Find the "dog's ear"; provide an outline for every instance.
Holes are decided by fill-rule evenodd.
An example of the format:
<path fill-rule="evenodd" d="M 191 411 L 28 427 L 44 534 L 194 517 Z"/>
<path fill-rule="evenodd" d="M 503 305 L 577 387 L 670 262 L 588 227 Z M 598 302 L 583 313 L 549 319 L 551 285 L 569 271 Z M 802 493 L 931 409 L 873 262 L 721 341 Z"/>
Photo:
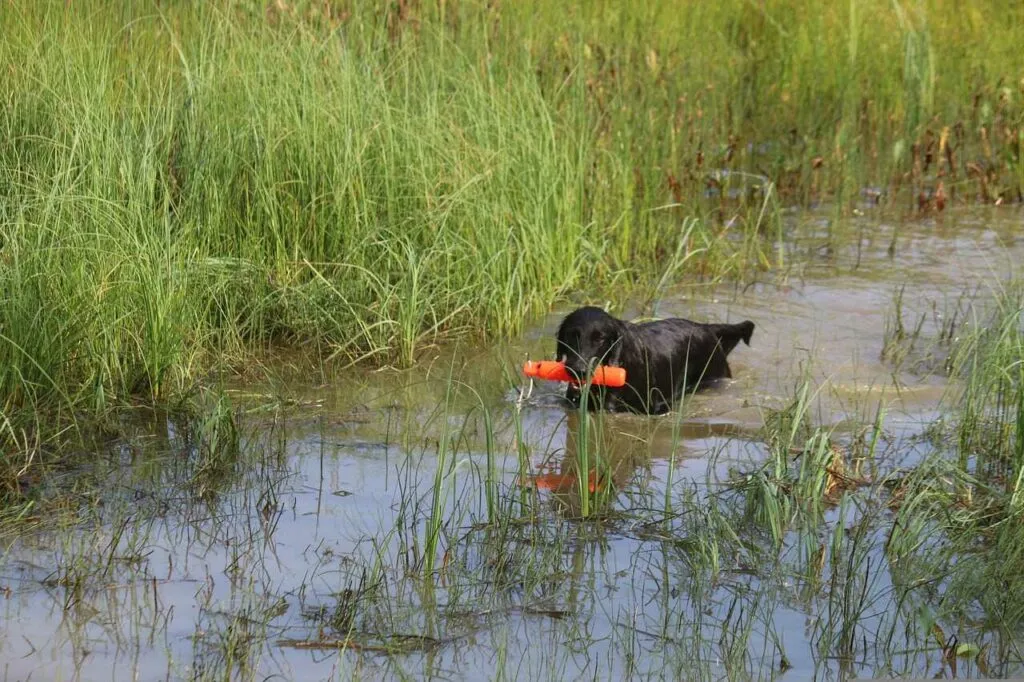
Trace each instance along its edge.
<path fill-rule="evenodd" d="M 570 359 L 570 356 L 576 352 L 568 342 L 560 335 L 559 336 L 556 341 L 555 358 L 560 361 L 566 361 Z"/>
<path fill-rule="evenodd" d="M 570 345 L 567 341 L 567 335 L 568 331 L 567 326 L 567 320 L 563 319 L 558 328 L 555 335 L 556 345 L 555 353 L 554 357 L 559 360 L 563 360 L 562 356 L 567 354 L 570 350 Z"/>
<path fill-rule="evenodd" d="M 606 354 L 606 358 L 602 360 L 603 364 L 612 365 L 619 365 L 623 351 L 623 345 L 626 339 L 625 326 L 621 321 L 615 320 L 608 331 L 608 338 L 606 342 L 608 350 Z"/>

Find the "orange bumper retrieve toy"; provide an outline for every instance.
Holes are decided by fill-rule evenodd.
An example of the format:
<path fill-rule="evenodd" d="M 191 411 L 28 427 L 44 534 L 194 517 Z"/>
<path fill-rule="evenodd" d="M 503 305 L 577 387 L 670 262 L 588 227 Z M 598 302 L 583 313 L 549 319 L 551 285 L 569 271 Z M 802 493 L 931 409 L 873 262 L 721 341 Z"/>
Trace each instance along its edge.
<path fill-rule="evenodd" d="M 526 376 L 553 381 L 579 383 L 567 370 L 563 362 L 553 361 L 529 361 L 524 364 L 523 372 Z M 626 382 L 626 373 L 624 368 L 604 365 L 600 365 L 595 368 L 592 377 L 592 384 L 613 387 L 623 387 Z"/>

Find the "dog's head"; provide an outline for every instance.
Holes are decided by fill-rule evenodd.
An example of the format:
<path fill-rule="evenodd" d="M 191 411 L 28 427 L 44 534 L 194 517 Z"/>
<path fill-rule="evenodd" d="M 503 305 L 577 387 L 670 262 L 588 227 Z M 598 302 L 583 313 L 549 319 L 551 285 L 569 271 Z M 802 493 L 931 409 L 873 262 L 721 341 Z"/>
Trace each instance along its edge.
<path fill-rule="evenodd" d="M 618 364 L 621 351 L 624 323 L 597 307 L 583 307 L 574 311 L 564 318 L 558 329 L 557 338 L 556 358 L 564 363 L 568 372 L 580 380 L 584 380 L 589 374 L 589 369 L 599 364 L 612 365 Z"/>

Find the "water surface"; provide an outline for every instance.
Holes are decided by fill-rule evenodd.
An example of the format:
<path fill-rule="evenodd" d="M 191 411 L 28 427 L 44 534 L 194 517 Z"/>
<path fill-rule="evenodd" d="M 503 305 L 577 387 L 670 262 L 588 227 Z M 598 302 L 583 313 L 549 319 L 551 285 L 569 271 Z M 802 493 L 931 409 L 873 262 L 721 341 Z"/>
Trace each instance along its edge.
<path fill-rule="evenodd" d="M 521 455 L 532 473 L 572 475 L 581 424 L 559 401 L 559 386 L 538 383 L 524 400 L 520 360 L 550 356 L 554 329 L 568 307 L 554 311 L 522 337 L 496 348 L 441 348 L 414 371 L 345 372 L 327 383 L 281 371 L 282 380 L 230 388 L 229 394 L 241 413 L 242 450 L 232 458 L 211 457 L 187 422 L 170 414 L 151 415 L 133 426 L 137 435 L 96 456 L 94 465 L 65 475 L 103 483 L 98 498 L 67 500 L 81 508 L 74 525 L 23 536 L 6 545 L 0 577 L 2 679 L 329 679 L 410 677 L 551 679 L 647 677 L 676 679 L 827 678 L 896 669 L 931 675 L 943 669 L 939 654 L 919 641 L 881 642 L 884 631 L 904 632 L 905 616 L 894 606 L 892 578 L 882 568 L 863 585 L 865 610 L 855 618 L 848 659 L 836 658 L 835 596 L 795 575 L 767 574 L 745 554 L 719 557 L 715 572 L 686 558 L 701 541 L 701 521 L 683 513 L 668 519 L 665 509 L 691 509 L 729 474 L 763 460 L 765 419 L 791 403 L 804 381 L 813 389 L 813 424 L 832 429 L 836 442 L 852 441 L 881 413 L 885 431 L 879 452 L 895 467 L 927 454 L 918 436 L 942 413 L 949 388 L 940 359 L 917 347 L 900 362 L 882 358 L 896 292 L 902 288 L 904 321 L 934 336 L 969 294 L 983 298 L 1021 256 L 1020 208 L 957 210 L 926 221 L 890 225 L 866 215 L 837 235 L 830 232 L 828 213 L 801 215 L 788 248 L 792 268 L 743 287 L 680 282 L 649 310 L 626 308 L 619 316 L 683 316 L 704 321 L 756 321 L 753 341 L 730 356 L 734 379 L 690 398 L 679 413 L 660 418 L 605 415 L 595 433 L 617 489 L 601 521 L 581 521 L 578 490 L 524 492 Z M 488 466 L 493 467 L 502 512 L 522 519 L 500 538 L 486 529 Z M 431 505 L 443 509 L 434 573 L 423 579 Z M 813 541 L 793 536 L 786 549 L 798 556 Z M 830 511 L 833 526 L 853 521 L 848 508 Z M 436 501 L 431 490 L 439 464 L 446 473 Z M 348 639 L 356 648 L 306 648 Z"/>

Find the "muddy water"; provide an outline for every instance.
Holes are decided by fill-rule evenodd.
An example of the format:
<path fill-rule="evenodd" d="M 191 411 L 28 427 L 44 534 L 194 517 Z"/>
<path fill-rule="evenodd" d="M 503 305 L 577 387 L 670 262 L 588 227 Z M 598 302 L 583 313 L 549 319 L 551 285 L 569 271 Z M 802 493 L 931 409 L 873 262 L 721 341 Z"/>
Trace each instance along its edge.
<path fill-rule="evenodd" d="M 663 497 L 668 476 L 681 485 L 670 496 L 762 454 L 760 432 L 767 414 L 790 403 L 802 378 L 810 378 L 814 422 L 847 436 L 882 412 L 888 441 L 912 438 L 939 414 L 947 386 L 943 375 L 915 354 L 899 365 L 880 359 L 895 291 L 902 286 L 907 325 L 924 316 L 925 334 L 941 329 L 963 292 L 1005 278 L 1021 253 L 1022 211 L 1007 208 L 944 214 L 938 219 L 894 226 L 866 218 L 830 235 L 827 214 L 794 217 L 794 239 L 787 247 L 792 267 L 745 288 L 684 286 L 664 294 L 653 311 L 623 310 L 622 315 L 684 316 L 707 321 L 756 321 L 751 347 L 740 346 L 731 357 L 734 379 L 690 399 L 681 414 L 660 418 L 604 416 L 598 434 L 620 490 L 612 506 L 631 515 L 633 530 L 560 520 L 579 511 L 578 494 L 542 492 L 533 513 L 549 521 L 556 555 L 539 568 L 548 591 L 535 586 L 497 595 L 484 579 L 489 563 L 466 567 L 462 582 L 414 580 L 442 441 L 455 471 L 446 478 L 441 505 L 454 519 L 446 524 L 441 546 L 452 545 L 484 514 L 483 484 L 490 445 L 504 497 L 517 497 L 521 451 L 533 471 L 555 476 L 571 473 L 579 420 L 561 406 L 557 386 L 538 383 L 524 399 L 516 368 L 523 357 L 548 357 L 561 310 L 550 315 L 521 339 L 495 349 L 446 349 L 415 371 L 347 374 L 326 383 L 304 377 L 232 389 L 233 402 L 245 407 L 243 452 L 228 464 L 208 464 L 176 420 L 161 415 L 139 429 L 139 436 L 103 454 L 90 474 L 104 486 L 73 528 L 20 538 L 6 551 L 0 577 L 0 678 L 5 679 L 334 679 L 438 676 L 448 678 L 620 679 L 625 676 L 736 678 L 770 675 L 781 666 L 771 642 L 781 642 L 788 665 L 784 680 L 836 674 L 835 666 L 814 653 L 814 608 L 783 596 L 749 630 L 748 656 L 739 672 L 716 652 L 732 612 L 727 599 L 702 601 L 687 592 L 686 574 L 634 530 L 651 498 Z M 298 648 L 294 643 L 343 639 L 348 634 L 363 644 L 362 652 Z M 368 570 L 378 570 L 385 591 L 372 603 L 362 590 Z M 911 656 L 907 665 L 917 672 L 935 671 Z M 865 658 L 855 670 L 872 672 L 873 662 Z"/>

